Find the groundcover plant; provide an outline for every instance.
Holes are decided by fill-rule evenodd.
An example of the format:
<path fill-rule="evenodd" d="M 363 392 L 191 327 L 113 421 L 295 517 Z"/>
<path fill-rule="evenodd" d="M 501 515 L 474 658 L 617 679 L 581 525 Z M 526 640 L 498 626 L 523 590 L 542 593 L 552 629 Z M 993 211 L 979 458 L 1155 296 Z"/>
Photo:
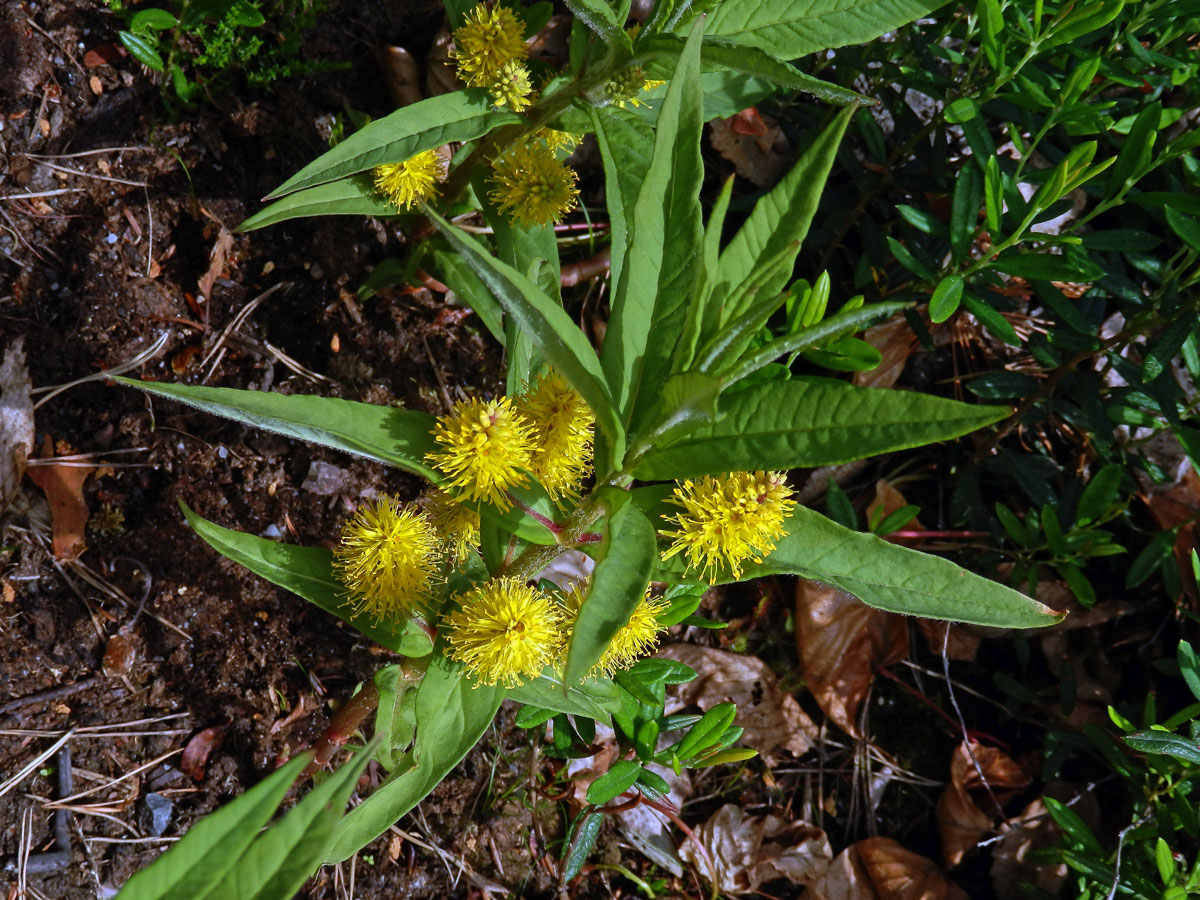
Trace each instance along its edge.
<path fill-rule="evenodd" d="M 630 3 L 570 0 L 574 16 L 566 71 L 540 71 L 528 58 L 525 40 L 549 9 L 448 5 L 462 90 L 415 103 L 361 129 L 290 179 L 243 229 L 316 214 L 408 215 L 431 222 L 430 237 L 414 255 L 463 297 L 506 350 L 506 392 L 459 400 L 443 416 L 329 398 L 126 381 L 133 386 L 251 425 L 373 459 L 425 478 L 429 491 L 411 505 L 388 496 L 362 502 L 333 550 L 292 546 L 222 528 L 185 509 L 194 530 L 219 552 L 328 611 L 406 660 L 385 666 L 346 703 L 324 741 L 191 830 L 179 845 L 129 882 L 121 897 L 290 897 L 319 864 L 347 859 L 419 802 L 477 742 L 505 698 L 525 705 L 517 722 L 530 729 L 552 723 L 555 747 L 567 755 L 590 744 L 598 721 L 614 727 L 622 754 L 595 783 L 565 845 L 564 879 L 580 871 L 608 803 L 633 797 L 666 809 L 666 783 L 647 764 L 689 767 L 746 759 L 732 703 L 719 704 L 702 715 L 663 715 L 665 688 L 696 675 L 682 663 L 648 657 L 663 630 L 679 623 L 721 627 L 695 613 L 707 587 L 772 574 L 794 574 L 837 586 L 876 608 L 918 616 L 1005 627 L 1038 627 L 1061 616 L 1024 595 L 943 560 L 845 528 L 795 502 L 787 470 L 835 464 L 959 436 L 1007 417 L 1011 410 L 791 373 L 788 362 L 801 354 L 854 355 L 854 332 L 907 306 L 850 299 L 829 315 L 829 280 L 792 281 L 793 265 L 858 96 L 802 74 L 782 60 L 873 37 L 935 8 L 923 0 L 860 1 L 851 9 L 807 2 L 657 3 L 644 24 L 626 29 Z M 721 241 L 732 188 L 726 183 L 706 223 L 701 214 L 700 132 L 705 121 L 752 104 L 776 84 L 807 91 L 832 104 L 828 120 L 790 172 L 760 200 L 728 242 Z M 578 202 L 577 176 L 563 161 L 585 133 L 594 134 L 603 163 L 611 239 L 611 312 L 599 351 L 563 308 L 554 224 Z M 260 834 L 296 777 L 328 760 L 373 715 L 373 737 L 274 827 Z M 383 784 L 345 815 L 342 810 L 371 758 L 390 772 Z M 559 584 L 543 574 L 563 553 L 574 553 L 579 576 Z M 487 240 L 449 221 L 481 215 Z M 786 307 L 790 326 L 785 333 L 766 332 L 767 320 Z"/>

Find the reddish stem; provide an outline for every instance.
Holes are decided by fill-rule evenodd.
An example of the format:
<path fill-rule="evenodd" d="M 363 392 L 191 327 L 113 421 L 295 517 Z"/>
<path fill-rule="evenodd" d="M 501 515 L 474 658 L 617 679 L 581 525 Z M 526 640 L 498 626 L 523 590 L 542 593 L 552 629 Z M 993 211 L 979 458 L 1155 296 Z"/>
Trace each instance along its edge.
<path fill-rule="evenodd" d="M 377 707 L 379 700 L 378 690 L 373 681 L 367 681 L 359 692 L 347 701 L 343 707 L 337 712 L 321 737 L 313 746 L 313 759 L 302 774 L 302 778 L 310 777 L 315 771 L 328 763 L 333 756 L 354 734 L 362 723 Z"/>
<path fill-rule="evenodd" d="M 990 537 L 989 532 L 977 531 L 933 530 L 900 530 L 888 533 L 887 537 L 912 538 L 955 538 L 968 539 Z"/>

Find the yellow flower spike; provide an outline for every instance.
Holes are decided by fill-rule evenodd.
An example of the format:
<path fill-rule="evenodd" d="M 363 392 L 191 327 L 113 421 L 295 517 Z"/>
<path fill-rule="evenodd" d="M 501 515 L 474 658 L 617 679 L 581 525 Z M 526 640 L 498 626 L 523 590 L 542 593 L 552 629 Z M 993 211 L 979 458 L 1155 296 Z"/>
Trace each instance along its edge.
<path fill-rule="evenodd" d="M 636 108 L 646 104 L 638 98 L 640 93 L 665 84 L 665 81 L 647 79 L 643 67 L 634 65 L 618 72 L 605 84 L 605 93 L 609 101 L 625 109 L 627 102 Z"/>
<path fill-rule="evenodd" d="M 776 540 L 784 533 L 784 522 L 795 506 L 792 489 L 787 486 L 783 472 L 734 472 L 723 477 L 705 476 L 697 480 L 687 480 L 674 491 L 675 499 L 670 501 L 684 509 L 671 518 L 679 527 L 664 535 L 674 541 L 663 555 L 664 560 L 684 551 L 688 560 L 687 569 L 699 569 L 706 580 L 715 584 L 719 572 L 727 566 L 735 580 L 741 577 L 743 561 L 750 559 L 757 561 L 774 549 Z"/>
<path fill-rule="evenodd" d="M 583 478 L 591 469 L 594 416 L 582 397 L 557 373 L 547 373 L 540 376 L 534 388 L 517 400 L 517 407 L 535 430 L 537 444 L 541 451 L 533 461 L 531 471 L 553 499 L 578 497 Z"/>
<path fill-rule="evenodd" d="M 531 106 L 532 87 L 527 68 L 519 62 L 511 61 L 504 66 L 495 82 L 488 87 L 496 107 L 506 106 L 514 112 L 521 112 Z"/>
<path fill-rule="evenodd" d="M 494 187 L 489 195 L 501 210 L 508 213 L 520 224 L 528 226 L 547 225 L 560 221 L 565 214 L 575 207 L 578 193 L 576 172 L 558 160 L 556 152 L 543 142 L 519 144 L 492 161 L 493 172 L 490 180 Z"/>
<path fill-rule="evenodd" d="M 446 172 L 446 160 L 434 149 L 429 149 L 403 162 L 378 166 L 374 170 L 374 182 L 376 190 L 387 198 L 393 205 L 402 210 L 412 210 L 420 201 L 440 194 L 435 184 L 444 179 Z"/>
<path fill-rule="evenodd" d="M 640 658 L 649 654 L 657 644 L 659 633 L 665 629 L 658 622 L 658 618 L 670 605 L 667 599 L 650 597 L 649 587 L 644 597 L 632 613 L 629 620 L 613 637 L 604 653 L 585 677 L 594 678 L 603 675 L 611 677 L 618 671 L 628 669 Z M 588 588 L 588 583 L 575 582 L 568 590 L 564 598 L 565 627 L 568 633 L 574 628 Z M 560 664 L 565 665 L 565 658 Z"/>
<path fill-rule="evenodd" d="M 430 519 L 442 542 L 447 554 L 453 562 L 459 563 L 465 560 L 471 552 L 479 550 L 480 540 L 480 517 L 478 512 L 459 502 L 444 492 L 435 488 L 425 496 L 425 507 Z"/>
<path fill-rule="evenodd" d="M 502 577 L 475 587 L 456 598 L 460 608 L 445 618 L 443 631 L 450 646 L 449 658 L 459 661 L 480 684 L 514 687 L 539 676 L 545 667 L 558 658 L 562 644 L 561 613 L 552 599 L 516 578 Z"/>
<path fill-rule="evenodd" d="M 334 572 L 347 587 L 355 614 L 368 614 L 375 625 L 385 618 L 397 622 L 423 609 L 427 601 L 431 584 L 437 575 L 441 552 L 437 535 L 432 524 L 423 512 L 403 508 L 395 497 L 383 496 L 373 502 L 366 501 L 343 527 L 339 544 L 334 550 Z"/>
<path fill-rule="evenodd" d="M 510 8 L 496 4 L 490 11 L 484 3 L 478 3 L 466 16 L 464 25 L 454 31 L 454 44 L 453 57 L 456 61 L 458 76 L 467 86 L 493 88 L 500 83 L 505 66 L 511 62 L 521 62 L 528 57 L 528 49 L 524 39 L 524 23 Z"/>
<path fill-rule="evenodd" d="M 442 449 L 427 454 L 426 459 L 447 477 L 447 485 L 471 500 L 482 500 L 505 512 L 512 504 L 506 493 L 509 488 L 526 484 L 528 480 L 524 470 L 531 468 L 537 451 L 531 426 L 506 396 L 489 401 L 471 399 L 459 401 L 448 415 L 440 417 L 432 433 Z"/>

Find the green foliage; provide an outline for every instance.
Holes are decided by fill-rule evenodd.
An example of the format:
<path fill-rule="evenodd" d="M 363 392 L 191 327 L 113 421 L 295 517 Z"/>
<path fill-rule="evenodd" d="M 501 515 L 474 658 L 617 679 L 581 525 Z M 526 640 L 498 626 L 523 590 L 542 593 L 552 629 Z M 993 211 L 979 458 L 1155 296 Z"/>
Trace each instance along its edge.
<path fill-rule="evenodd" d="M 831 486 L 828 517 L 791 503 L 782 470 L 836 464 L 955 438 L 1017 416 L 1025 428 L 1053 415 L 1096 430 L 1097 473 L 1066 491 L 1006 446 L 980 463 L 962 458 L 954 514 L 1010 541 L 1015 583 L 1033 587 L 1039 568 L 1052 567 L 1085 603 L 1095 599 L 1083 570 L 1095 558 L 1123 552 L 1105 527 L 1127 514 L 1121 492 L 1133 452 L 1106 439 L 1114 421 L 1171 428 L 1190 449 L 1197 446 L 1174 357 L 1195 360 L 1196 209 L 1170 198 L 1198 175 L 1185 159 L 1191 137 L 1170 138 L 1154 152 L 1157 133 L 1175 120 L 1153 100 L 1135 108 L 1092 87 L 1092 76 L 1119 77 L 1076 56 L 1104 29 L 1166 28 L 1155 53 L 1172 49 L 1186 31 L 1161 4 L 1145 3 L 1146 23 L 1114 1 L 1079 10 L 982 1 L 973 15 L 951 10 L 898 49 L 889 40 L 852 48 L 931 11 L 923 0 L 682 4 L 661 0 L 635 36 L 624 31 L 629 4 L 574 0 L 569 61 L 521 115 L 482 86 L 427 99 L 366 125 L 284 183 L 243 230 L 314 214 L 423 215 L 436 233 L 392 272 L 403 277 L 425 264 L 471 304 L 507 355 L 506 393 L 520 404 L 541 374 L 560 375 L 595 424 L 592 482 L 562 493 L 536 467 L 551 455 L 549 436 L 523 455 L 490 440 L 531 440 L 505 398 L 441 416 L 335 400 L 181 385 L 135 384 L 148 391 L 254 426 L 370 458 L 427 479 L 480 516 L 478 543 L 446 560 L 427 597 L 402 597 L 393 621 L 367 622 L 346 603 L 330 551 L 283 546 L 218 527 L 186 509 L 189 522 L 217 550 L 412 659 L 383 669 L 364 690 L 378 692 L 376 757 L 390 772 L 385 782 L 338 822 L 320 856 L 330 863 L 350 857 L 413 807 L 472 749 L 506 697 L 525 704 L 519 725 L 550 728 L 546 755 L 560 759 L 590 754 L 597 721 L 612 722 L 622 752 L 593 785 L 564 848 L 564 871 L 579 871 L 606 810 L 628 799 L 662 805 L 668 786 L 652 766 L 693 767 L 746 760 L 732 703 L 699 714 L 664 715 L 666 688 L 696 677 L 688 667 L 666 659 L 604 660 L 644 604 L 650 581 L 667 583 L 646 641 L 668 624 L 722 626 L 695 615 L 706 581 L 789 573 L 835 585 L 880 610 L 1007 628 L 1044 627 L 1062 614 L 949 561 L 879 539 L 913 519 L 915 506 L 871 518 L 862 534 L 850 499 Z M 552 214 L 530 225 L 486 170 L 499 158 L 551 148 L 525 204 L 544 202 L 563 166 L 544 128 L 595 133 L 606 181 L 612 260 L 607 331 L 597 351 L 563 294 Z M 728 183 L 704 220 L 703 123 L 765 99 L 774 86 L 849 105 L 866 86 L 886 103 L 911 204 L 864 216 L 888 182 L 886 140 L 871 111 L 850 105 L 838 112 L 802 106 L 805 153 L 724 240 L 734 201 Z M 882 355 L 855 333 L 901 312 L 928 338 L 914 305 L 928 301 L 933 324 L 966 315 L 1038 364 L 980 374 L 967 385 L 977 401 L 864 387 L 818 374 L 871 370 Z M 489 589 L 514 591 L 546 613 L 470 655 L 464 621 Z M 374 181 L 451 142 L 460 143 L 443 183 L 403 209 L 376 191 Z M 595 569 L 564 636 L 567 601 L 538 575 L 566 548 L 589 556 Z M 1003 290 L 1019 276 L 1046 306 L 1048 333 L 1015 328 Z M 1031 506 L 981 507 L 979 470 L 1018 482 Z M 686 491 L 706 489 L 720 539 L 685 524 Z M 667 81 L 626 110 L 609 90 L 614 79 L 646 75 Z M 510 450 L 517 474 L 488 491 L 456 472 L 499 463 Z M 962 132 L 959 154 L 933 153 L 934 173 L 909 164 L 908 153 L 931 137 L 947 150 L 951 124 Z M 844 202 L 848 178 L 868 185 L 851 217 L 821 216 L 821 203 Z M 902 100 L 918 89 L 942 103 L 942 118 L 922 122 Z M 1036 230 L 1081 196 L 1086 209 L 1063 235 Z M 1140 198 L 1143 221 L 1100 230 L 1109 211 Z M 557 635 L 566 655 L 520 657 L 538 634 Z M 1006 120 L 1019 154 L 999 154 L 989 122 Z M 784 60 L 840 46 L 818 62 L 824 81 Z M 474 429 L 455 460 L 442 459 L 450 427 Z M 1106 337 L 1103 324 L 1112 304 L 1137 330 Z M 1079 364 L 1103 358 L 1125 383 L 1115 388 Z M 747 535 L 748 513 L 772 503 L 779 519 Z M 1146 255 L 1145 235 L 1176 248 L 1168 266 Z M 1066 280 L 1095 282 L 1076 303 L 1055 285 Z M 1155 286 L 1148 291 L 1123 274 L 1133 267 Z M 478 214 L 487 228 L 460 228 L 465 214 Z M 469 10 L 456 2 L 448 13 L 461 26 Z M 1122 355 L 1149 332 L 1144 355 Z M 938 214 L 923 183 L 941 191 Z M 955 48 L 977 43 L 972 61 Z"/>
<path fill-rule="evenodd" d="M 273 826 L 260 833 L 311 756 L 301 754 L 225 807 L 197 823 L 172 849 L 129 880 L 118 896 L 124 900 L 156 900 L 178 897 L 235 897 L 247 900 L 290 900 L 324 857 L 344 807 L 371 755 L 371 744 L 316 787 Z"/>
<path fill-rule="evenodd" d="M 171 0 L 167 8 L 126 5 L 125 0 L 105 0 L 110 10 L 125 21 L 126 28 L 117 33 L 122 44 L 137 61 L 161 75 L 164 101 L 171 94 L 184 105 L 191 105 L 205 97 L 211 98 L 232 86 L 239 75 L 250 88 L 269 89 L 278 80 L 338 66 L 300 60 L 300 51 L 304 33 L 314 27 L 324 0 Z"/>
<path fill-rule="evenodd" d="M 1200 702 L 1193 702 L 1160 723 L 1155 715 L 1153 699 L 1148 697 L 1140 730 L 1120 711 L 1109 706 L 1110 719 L 1122 735 L 1117 739 L 1095 727 L 1087 732 L 1096 752 L 1114 766 L 1131 812 L 1128 825 L 1121 830 L 1115 847 L 1108 846 L 1072 808 L 1049 797 L 1045 800 L 1048 811 L 1063 835 L 1058 847 L 1035 852 L 1040 862 L 1065 863 L 1078 877 L 1078 898 L 1096 900 L 1116 894 L 1147 900 L 1181 900 L 1200 891 L 1200 855 L 1194 848 L 1200 829 L 1195 800 L 1200 783 L 1200 752 L 1196 751 L 1200 730 Z M 1195 651 L 1187 641 L 1180 641 L 1177 652 L 1178 667 L 1195 701 L 1200 701 L 1200 672 Z M 1122 753 L 1121 744 L 1136 753 Z"/>

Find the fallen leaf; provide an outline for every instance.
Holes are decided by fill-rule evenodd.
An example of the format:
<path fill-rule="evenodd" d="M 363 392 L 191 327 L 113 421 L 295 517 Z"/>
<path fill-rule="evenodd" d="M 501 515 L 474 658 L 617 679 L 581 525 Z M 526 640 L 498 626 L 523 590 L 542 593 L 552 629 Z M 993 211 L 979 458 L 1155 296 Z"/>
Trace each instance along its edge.
<path fill-rule="evenodd" d="M 452 35 L 447 27 L 443 26 L 436 34 L 430 49 L 426 56 L 426 92 L 430 97 L 437 96 L 458 90 L 460 86 L 457 81 L 455 60 L 450 55 L 454 47 Z"/>
<path fill-rule="evenodd" d="M 96 467 L 84 464 L 53 464 L 29 466 L 27 472 L 31 480 L 44 491 L 50 506 L 54 557 L 59 560 L 77 559 L 86 550 L 85 531 L 90 512 L 82 494 L 83 484 Z M 43 445 L 43 456 L 47 458 L 53 456 L 53 444 L 48 434 Z"/>
<path fill-rule="evenodd" d="M 1060 839 L 1060 831 L 1048 813 L 1043 798 L 1039 797 L 1027 805 L 1011 823 L 1003 823 L 1000 828 L 1000 837 L 992 849 L 991 879 L 996 897 L 1014 897 L 1020 895 L 1019 883 L 1030 882 L 1049 895 L 1057 896 L 1068 874 L 1067 865 L 1032 862 L 1028 857 L 1031 851 L 1057 846 Z"/>
<path fill-rule="evenodd" d="M 798 886 L 808 886 L 822 875 L 832 860 L 832 851 L 824 831 L 800 821 L 789 822 L 773 815 L 749 816 L 738 806 L 726 803 L 708 821 L 694 829 L 695 840 L 684 840 L 679 847 L 679 855 L 702 873 L 717 890 L 728 893 L 753 893 L 764 883 L 783 878 Z M 699 851 L 702 845 L 707 855 Z"/>
<path fill-rule="evenodd" d="M 23 338 L 17 338 L 8 346 L 0 366 L 0 514 L 4 511 L 18 490 L 27 462 L 34 449 L 34 417 L 31 399 L 31 385 L 23 347 Z"/>
<path fill-rule="evenodd" d="M 233 247 L 233 235 L 221 224 L 219 234 L 210 253 L 210 262 L 208 268 L 198 283 L 199 294 L 203 296 L 206 303 L 211 301 L 212 289 L 215 282 L 225 268 L 229 254 Z"/>
<path fill-rule="evenodd" d="M 894 840 L 877 837 L 860 841 L 847 848 L 837 857 L 818 881 L 809 888 L 805 900 L 967 900 L 967 895 L 959 886 L 945 876 L 932 861 L 907 850 Z"/>
<path fill-rule="evenodd" d="M 745 729 L 739 743 L 757 750 L 765 759 L 779 746 L 796 756 L 806 753 L 816 742 L 817 728 L 792 696 L 779 690 L 775 676 L 760 659 L 722 650 L 691 645 L 670 645 L 659 650 L 658 657 L 673 659 L 694 669 L 699 675 L 694 681 L 668 689 L 668 713 L 693 705 L 705 710 L 722 702 L 733 702 L 738 706 L 735 724 Z"/>
<path fill-rule="evenodd" d="M 85 52 L 83 59 L 83 65 L 90 68 L 113 63 L 125 55 L 124 48 L 114 43 L 100 45 Z"/>
<path fill-rule="evenodd" d="M 795 614 L 797 646 L 806 683 L 815 700 L 830 719 L 849 735 L 859 737 L 857 719 L 859 710 L 874 680 L 876 667 L 885 667 L 905 658 L 909 653 L 908 631 L 902 616 L 870 608 L 849 594 L 820 583 L 801 579 L 797 586 Z"/>
<path fill-rule="evenodd" d="M 957 865 L 985 834 L 991 831 L 999 813 L 995 803 L 1005 804 L 1012 790 L 1028 786 L 1032 779 L 1013 759 L 999 749 L 971 742 L 969 754 L 965 743 L 960 743 L 955 750 L 950 766 L 950 780 L 937 803 L 935 815 L 942 844 L 943 861 L 949 868 Z M 990 796 L 980 777 L 980 769 L 991 791 Z"/>
<path fill-rule="evenodd" d="M 960 624 L 922 618 L 916 618 L 915 623 L 925 638 L 930 652 L 940 657 L 945 646 L 947 658 L 959 661 L 974 661 L 983 636 L 971 627 Z M 949 636 L 947 640 L 946 631 L 949 626 Z"/>
<path fill-rule="evenodd" d="M 375 59 L 382 72 L 387 89 L 395 107 L 400 108 L 422 100 L 417 64 L 412 54 L 405 48 L 392 45 L 375 47 Z"/>
<path fill-rule="evenodd" d="M 710 124 L 710 138 L 713 148 L 732 164 L 738 174 L 760 188 L 769 188 L 776 184 L 790 166 L 794 158 L 793 150 L 782 130 L 774 119 L 760 116 L 757 123 L 750 123 L 736 116 L 729 119 L 715 119 Z M 761 125 L 762 132 L 755 130 Z"/>
<path fill-rule="evenodd" d="M 180 768 L 184 773 L 197 782 L 204 779 L 207 761 L 212 751 L 220 747 L 226 734 L 227 726 L 214 726 L 202 730 L 190 739 L 184 749 L 181 757 Z"/>
<path fill-rule="evenodd" d="M 909 358 L 919 345 L 919 341 L 904 317 L 895 317 L 881 324 L 869 328 L 861 337 L 879 351 L 883 358 L 879 365 L 869 370 L 854 373 L 853 384 L 863 387 L 890 388 L 897 382 Z"/>

